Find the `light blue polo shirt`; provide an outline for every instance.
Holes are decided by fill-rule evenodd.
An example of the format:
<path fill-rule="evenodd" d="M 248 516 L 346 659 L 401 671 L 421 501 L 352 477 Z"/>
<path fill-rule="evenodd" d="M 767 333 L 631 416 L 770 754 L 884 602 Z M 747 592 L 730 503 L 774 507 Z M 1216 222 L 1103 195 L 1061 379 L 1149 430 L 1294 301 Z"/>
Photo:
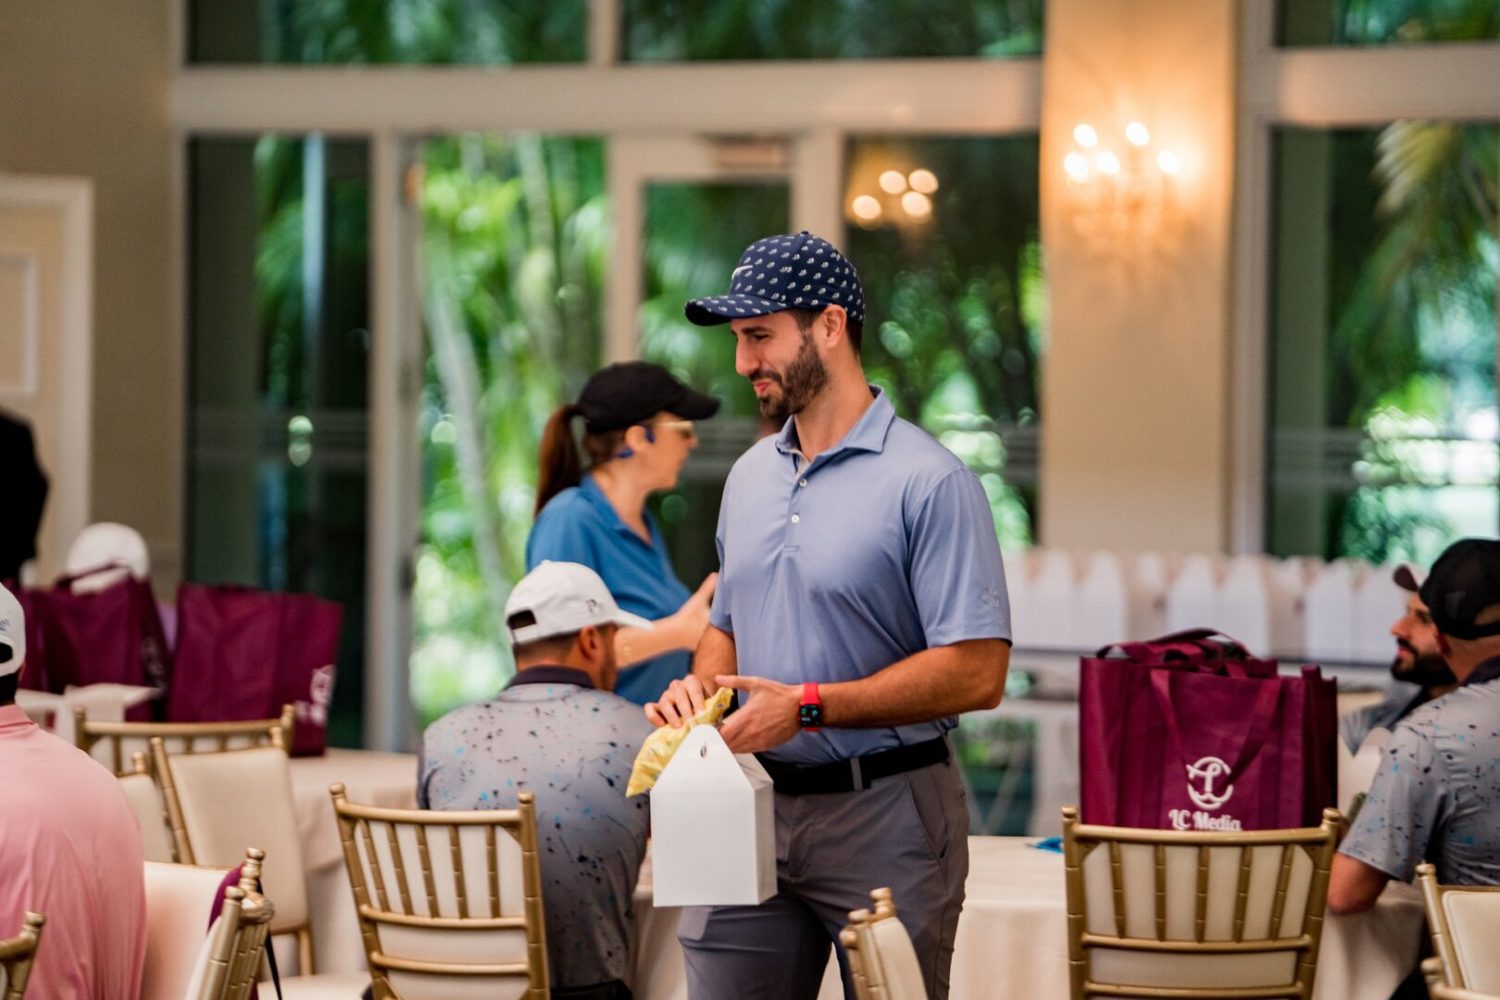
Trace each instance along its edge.
<path fill-rule="evenodd" d="M 1011 638 L 1010 615 L 1002 561 L 990 506 L 978 479 L 960 460 L 921 429 L 897 417 L 885 393 L 873 386 L 874 402 L 840 443 L 807 463 L 798 452 L 793 418 L 776 437 L 762 439 L 737 461 L 727 480 L 717 533 L 721 570 L 710 623 L 734 636 L 739 674 L 790 683 L 847 681 L 863 678 L 924 649 L 974 639 Z M 800 734 L 768 754 L 775 760 L 818 764 L 929 740 L 956 726 L 952 717 L 920 724 L 880 729 L 832 729 Z"/>
<path fill-rule="evenodd" d="M 597 572 L 621 609 L 654 621 L 676 612 L 692 596 L 674 572 L 660 528 L 648 511 L 645 518 L 652 539 L 649 544 L 631 529 L 620 518 L 591 475 L 585 475 L 580 485 L 561 491 L 545 505 L 528 537 L 526 559 L 528 571 L 543 561 L 569 561 L 587 566 Z M 639 705 L 657 699 L 672 680 L 689 673 L 692 653 L 685 650 L 665 654 L 619 671 L 615 694 Z"/>

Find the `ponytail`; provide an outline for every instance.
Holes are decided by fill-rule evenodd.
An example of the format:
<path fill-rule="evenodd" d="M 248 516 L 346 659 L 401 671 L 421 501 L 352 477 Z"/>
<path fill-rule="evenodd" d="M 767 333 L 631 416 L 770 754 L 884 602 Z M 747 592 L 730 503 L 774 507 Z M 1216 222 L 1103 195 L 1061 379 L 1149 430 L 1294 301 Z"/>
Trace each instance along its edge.
<path fill-rule="evenodd" d="M 578 485 L 581 481 L 582 470 L 578 449 L 573 437 L 571 421 L 583 411 L 575 404 L 567 404 L 555 410 L 546 424 L 540 444 L 537 495 L 534 514 L 539 515 L 547 503 L 564 489 Z"/>

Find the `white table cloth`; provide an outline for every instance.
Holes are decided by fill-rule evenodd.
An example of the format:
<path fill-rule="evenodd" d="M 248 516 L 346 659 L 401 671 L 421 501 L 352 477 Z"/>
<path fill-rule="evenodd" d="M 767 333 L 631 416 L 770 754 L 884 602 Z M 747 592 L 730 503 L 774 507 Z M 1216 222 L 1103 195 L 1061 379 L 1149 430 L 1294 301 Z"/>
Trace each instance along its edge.
<path fill-rule="evenodd" d="M 319 973 L 361 972 L 366 969 L 364 952 L 343 859 L 341 842 L 328 786 L 342 782 L 351 801 L 384 807 L 411 808 L 416 806 L 417 755 L 331 748 L 321 757 L 292 758 L 291 767 L 293 793 L 305 869 L 317 969 Z"/>
<path fill-rule="evenodd" d="M 1031 838 L 975 837 L 970 839 L 971 870 L 966 884 L 967 898 L 957 933 L 950 1000 L 1028 1000 L 1069 996 L 1064 874 L 1062 854 L 1031 848 Z M 1353 916 L 1326 917 L 1314 995 L 1319 1000 L 1385 1000 L 1416 963 L 1422 928 L 1422 901 L 1411 885 L 1391 885 L 1372 912 Z M 655 911 L 650 904 L 648 869 L 637 894 L 637 912 L 641 925 L 640 955 L 637 960 L 637 1000 L 686 1000 L 681 951 L 674 938 L 676 910 Z M 835 975 L 826 975 L 818 1000 L 835 1000 L 843 996 Z"/>

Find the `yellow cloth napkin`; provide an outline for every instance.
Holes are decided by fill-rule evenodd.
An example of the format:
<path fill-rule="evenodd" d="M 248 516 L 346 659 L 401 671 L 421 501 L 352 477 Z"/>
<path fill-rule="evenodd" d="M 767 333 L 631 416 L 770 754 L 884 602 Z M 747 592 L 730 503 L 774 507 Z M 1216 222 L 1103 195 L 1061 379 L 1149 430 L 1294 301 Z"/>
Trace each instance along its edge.
<path fill-rule="evenodd" d="M 688 720 L 680 728 L 669 725 L 660 727 L 646 739 L 636 757 L 626 790 L 627 798 L 650 790 L 690 730 L 699 725 L 716 725 L 728 709 L 734 694 L 733 689 L 720 687 L 708 701 L 702 711 Z"/>

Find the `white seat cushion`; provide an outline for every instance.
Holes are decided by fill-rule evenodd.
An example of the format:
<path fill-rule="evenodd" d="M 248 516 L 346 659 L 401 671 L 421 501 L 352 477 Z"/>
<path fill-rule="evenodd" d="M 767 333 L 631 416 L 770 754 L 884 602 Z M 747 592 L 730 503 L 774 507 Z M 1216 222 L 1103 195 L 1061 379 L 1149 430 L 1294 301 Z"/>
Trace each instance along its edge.
<path fill-rule="evenodd" d="M 284 977 L 281 982 L 282 990 L 282 1000 L 358 1000 L 372 981 L 368 973 L 345 973 L 308 976 Z M 274 988 L 267 979 L 261 986 L 259 992 L 260 997 L 275 997 Z"/>
<path fill-rule="evenodd" d="M 187 997 L 194 970 L 209 939 L 210 914 L 220 885 L 228 870 L 192 866 L 145 862 L 145 877 L 147 920 L 147 941 L 141 996 L 169 1000 Z"/>
<path fill-rule="evenodd" d="M 277 934 L 303 926 L 308 918 L 304 869 L 286 752 L 273 747 L 172 756 L 170 767 L 196 861 L 209 864 L 238 864 L 248 847 L 261 848 L 266 854 L 262 878 L 263 891 L 276 908 L 271 930 Z"/>

